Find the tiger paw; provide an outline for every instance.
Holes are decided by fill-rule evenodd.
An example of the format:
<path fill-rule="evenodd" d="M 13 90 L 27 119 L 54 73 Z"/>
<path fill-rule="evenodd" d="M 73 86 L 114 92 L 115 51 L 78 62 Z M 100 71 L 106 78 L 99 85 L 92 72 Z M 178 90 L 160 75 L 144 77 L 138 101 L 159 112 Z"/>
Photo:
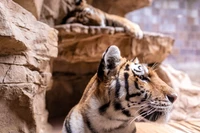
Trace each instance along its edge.
<path fill-rule="evenodd" d="M 130 35 L 133 36 L 134 36 L 138 39 L 142 39 L 143 37 L 143 32 L 140 28 L 139 25 L 133 23 L 130 25 L 126 25 L 125 28 L 125 32 Z"/>

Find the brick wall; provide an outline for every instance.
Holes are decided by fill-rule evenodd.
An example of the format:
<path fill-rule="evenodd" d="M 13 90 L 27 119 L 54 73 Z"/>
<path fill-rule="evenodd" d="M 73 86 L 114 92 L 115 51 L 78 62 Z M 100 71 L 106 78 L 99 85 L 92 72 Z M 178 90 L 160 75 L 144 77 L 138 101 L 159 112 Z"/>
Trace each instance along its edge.
<path fill-rule="evenodd" d="M 187 72 L 192 79 L 200 83 L 200 0 L 154 0 L 152 6 L 145 8 L 129 13 L 126 17 L 132 21 L 139 24 L 143 30 L 147 31 L 164 33 L 171 36 L 175 38 L 175 44 L 172 52 L 170 56 L 166 59 L 164 63 L 169 63 L 174 67 L 180 70 Z"/>

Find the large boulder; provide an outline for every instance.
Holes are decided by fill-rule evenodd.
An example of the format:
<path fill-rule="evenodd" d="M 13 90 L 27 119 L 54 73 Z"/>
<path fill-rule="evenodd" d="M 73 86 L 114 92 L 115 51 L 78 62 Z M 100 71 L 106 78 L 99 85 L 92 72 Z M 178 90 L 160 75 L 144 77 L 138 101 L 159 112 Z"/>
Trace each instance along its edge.
<path fill-rule="evenodd" d="M 112 0 L 87 0 L 89 4 L 93 5 L 93 6 L 102 10 L 108 13 L 117 15 L 121 16 L 125 16 L 126 13 L 136 10 L 140 8 L 142 8 L 146 6 L 149 6 L 152 2 L 152 0 L 116 0 L 118 1 Z"/>
<path fill-rule="evenodd" d="M 42 23 L 37 21 L 35 17 L 30 13 L 17 4 L 10 0 L 0 0 L 0 29 L 1 27 L 0 34 L 0 76 L 0 115 L 0 132 L 5 133 L 9 132 L 20 133 L 44 133 L 48 132 L 49 125 L 47 124 L 48 112 L 46 111 L 45 98 L 46 90 L 50 88 L 51 82 L 51 59 L 57 56 L 57 31 Z"/>

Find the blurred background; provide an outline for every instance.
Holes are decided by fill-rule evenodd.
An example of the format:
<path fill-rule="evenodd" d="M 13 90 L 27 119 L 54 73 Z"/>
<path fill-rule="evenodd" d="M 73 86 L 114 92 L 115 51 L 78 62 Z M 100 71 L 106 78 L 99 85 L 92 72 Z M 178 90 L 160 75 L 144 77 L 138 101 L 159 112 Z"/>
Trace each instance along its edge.
<path fill-rule="evenodd" d="M 172 52 L 164 62 L 164 63 L 168 63 L 172 65 L 175 69 L 181 70 L 187 73 L 193 81 L 200 83 L 200 7 L 200 0 L 154 0 L 151 6 L 143 8 L 139 10 L 134 11 L 127 14 L 126 17 L 133 22 L 138 23 L 144 31 L 155 32 L 161 33 L 172 36 L 175 40 L 174 46 Z"/>
<path fill-rule="evenodd" d="M 122 56 L 130 59 L 131 58 L 137 57 L 147 63 L 162 63 L 157 70 L 159 76 L 169 85 L 177 91 L 178 97 L 173 107 L 171 115 L 170 128 L 176 128 L 177 133 L 199 133 L 200 129 L 200 84 L 200 49 L 200 0 L 86 0 L 88 4 L 109 14 L 114 14 L 126 18 L 135 23 L 139 24 L 141 28 L 145 33 L 143 39 L 136 39 L 132 34 L 128 33 L 124 25 L 122 27 L 86 25 L 79 23 L 73 23 L 67 24 L 63 20 L 68 16 L 73 16 L 77 8 L 74 0 L 0 0 L 0 103 L 0 133 L 50 133 L 53 129 L 55 133 L 60 132 L 65 117 L 73 106 L 77 104 L 87 84 L 91 78 L 97 71 L 98 65 L 104 51 L 110 45 L 115 45 L 120 48 Z M 119 23 L 123 18 L 112 20 Z M 164 126 L 159 126 L 164 128 L 169 132 Z M 163 130 L 155 132 L 162 132 Z M 154 133 L 149 130 L 148 132 Z"/>

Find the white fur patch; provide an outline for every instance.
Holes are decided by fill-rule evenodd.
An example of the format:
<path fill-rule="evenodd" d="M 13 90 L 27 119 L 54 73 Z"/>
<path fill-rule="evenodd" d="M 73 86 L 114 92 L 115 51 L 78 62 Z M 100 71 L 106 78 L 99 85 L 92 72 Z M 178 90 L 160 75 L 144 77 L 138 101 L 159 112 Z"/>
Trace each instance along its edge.
<path fill-rule="evenodd" d="M 130 67 L 133 72 L 137 75 L 139 76 L 143 75 L 148 74 L 148 70 L 146 66 L 145 65 L 132 63 Z"/>
<path fill-rule="evenodd" d="M 71 128 L 73 131 L 76 131 L 76 133 L 82 133 L 84 131 L 84 127 L 83 118 L 81 114 L 79 113 L 78 109 L 75 108 L 72 113 L 71 116 L 70 122 Z"/>

